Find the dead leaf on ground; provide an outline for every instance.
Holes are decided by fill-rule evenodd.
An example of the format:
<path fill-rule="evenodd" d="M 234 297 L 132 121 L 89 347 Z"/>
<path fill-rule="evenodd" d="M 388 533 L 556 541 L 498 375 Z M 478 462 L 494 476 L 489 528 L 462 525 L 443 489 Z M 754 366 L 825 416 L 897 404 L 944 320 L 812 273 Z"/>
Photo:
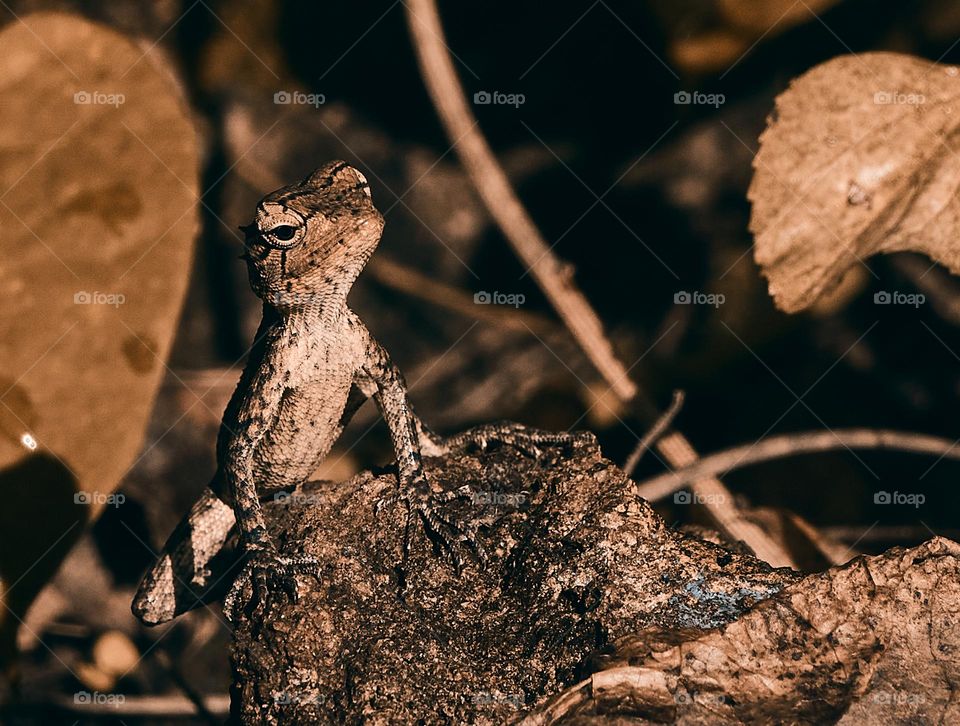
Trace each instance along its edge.
<path fill-rule="evenodd" d="M 822 294 L 835 288 L 846 272 L 878 252 L 919 251 L 960 274 L 960 249 L 955 242 L 960 223 L 960 204 L 956 197 L 960 176 L 960 70 L 893 52 L 838 57 L 803 74 L 779 97 L 754 162 L 755 174 L 748 194 L 753 206 L 750 230 L 755 234 L 755 258 L 769 282 L 769 291 L 779 308 L 791 313 L 809 308 Z"/>
<path fill-rule="evenodd" d="M 102 508 L 137 455 L 181 308 L 197 225 L 198 149 L 188 112 L 169 70 L 121 34 L 76 16 L 43 13 L 9 23 L 0 34 L 0 222 L 0 287 L 6 304 L 0 320 L 0 540 L 0 577 L 6 585 L 5 604 L 19 617 L 83 528 Z M 9 646 L 16 622 L 8 617 L 3 623 L 3 644 Z"/>

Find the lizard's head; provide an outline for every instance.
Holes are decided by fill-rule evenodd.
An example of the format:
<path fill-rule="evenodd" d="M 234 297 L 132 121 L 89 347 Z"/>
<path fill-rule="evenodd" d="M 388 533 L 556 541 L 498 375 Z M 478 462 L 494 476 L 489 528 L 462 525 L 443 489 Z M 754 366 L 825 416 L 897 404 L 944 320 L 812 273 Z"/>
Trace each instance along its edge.
<path fill-rule="evenodd" d="M 301 182 L 277 190 L 264 197 L 258 204 L 254 221 L 243 228 L 250 281 L 254 292 L 263 299 L 278 305 L 301 296 L 346 293 L 377 246 L 384 224 L 383 216 L 373 206 L 369 186 L 365 176 L 345 162 L 337 161 L 322 166 Z"/>

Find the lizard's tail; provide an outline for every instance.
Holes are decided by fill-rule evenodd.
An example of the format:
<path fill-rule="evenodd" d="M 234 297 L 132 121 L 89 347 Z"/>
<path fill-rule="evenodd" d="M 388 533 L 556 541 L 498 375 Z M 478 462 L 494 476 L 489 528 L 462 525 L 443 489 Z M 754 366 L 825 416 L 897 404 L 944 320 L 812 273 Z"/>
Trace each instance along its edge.
<path fill-rule="evenodd" d="M 231 507 L 221 499 L 208 487 L 168 539 L 157 561 L 144 576 L 132 604 L 132 611 L 144 624 L 153 625 L 163 623 L 202 604 L 207 593 L 219 580 L 210 567 L 211 562 L 221 551 L 235 524 L 235 516 Z M 223 571 L 218 567 L 213 569 Z"/>

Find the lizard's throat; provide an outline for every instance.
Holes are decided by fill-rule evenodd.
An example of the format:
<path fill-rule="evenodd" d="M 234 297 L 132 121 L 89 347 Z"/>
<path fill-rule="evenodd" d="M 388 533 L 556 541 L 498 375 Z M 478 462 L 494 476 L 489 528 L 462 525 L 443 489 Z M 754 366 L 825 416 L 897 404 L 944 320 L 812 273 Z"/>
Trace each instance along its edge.
<path fill-rule="evenodd" d="M 338 269 L 334 271 L 319 272 L 297 277 L 262 279 L 258 284 L 251 278 L 251 283 L 255 293 L 269 306 L 273 308 L 282 315 L 301 314 L 320 314 L 345 307 L 347 296 L 361 270 L 352 270 Z"/>

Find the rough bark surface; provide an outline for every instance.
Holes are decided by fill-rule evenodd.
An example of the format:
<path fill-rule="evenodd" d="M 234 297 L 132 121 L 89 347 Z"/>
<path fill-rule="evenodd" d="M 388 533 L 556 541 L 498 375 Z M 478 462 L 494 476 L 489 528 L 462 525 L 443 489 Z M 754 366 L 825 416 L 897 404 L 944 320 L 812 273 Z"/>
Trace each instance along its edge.
<path fill-rule="evenodd" d="M 480 524 L 480 541 L 489 558 L 484 569 L 471 561 L 459 576 L 436 556 L 418 521 L 407 528 L 405 507 L 390 502 L 397 486 L 394 474 L 366 472 L 343 484 L 313 483 L 268 507 L 271 528 L 286 549 L 313 554 L 324 563 L 320 585 L 303 579 L 298 602 L 273 592 L 262 611 L 239 621 L 233 646 L 234 717 L 243 723 L 505 723 L 522 719 L 529 723 L 740 723 L 791 722 L 896 723 L 958 718 L 950 692 L 958 683 L 958 545 L 941 539 L 804 578 L 788 570 L 774 570 L 755 558 L 669 528 L 633 490 L 633 483 L 591 443 L 569 450 L 548 448 L 539 458 L 505 445 L 428 461 L 428 477 L 439 488 L 464 492 L 444 510 L 451 517 Z M 409 558 L 402 558 L 405 533 L 410 537 Z"/>
<path fill-rule="evenodd" d="M 956 691 L 960 681 L 960 581 L 958 577 L 958 544 L 938 537 L 910 550 L 898 548 L 878 557 L 860 557 L 842 567 L 808 577 L 766 600 L 740 619 L 714 631 L 684 638 L 682 634 L 652 630 L 640 632 L 615 644 L 616 662 L 541 706 L 524 720 L 525 724 L 584 724 L 604 722 L 706 724 L 778 723 L 803 724 L 946 724 L 960 722 Z"/>

